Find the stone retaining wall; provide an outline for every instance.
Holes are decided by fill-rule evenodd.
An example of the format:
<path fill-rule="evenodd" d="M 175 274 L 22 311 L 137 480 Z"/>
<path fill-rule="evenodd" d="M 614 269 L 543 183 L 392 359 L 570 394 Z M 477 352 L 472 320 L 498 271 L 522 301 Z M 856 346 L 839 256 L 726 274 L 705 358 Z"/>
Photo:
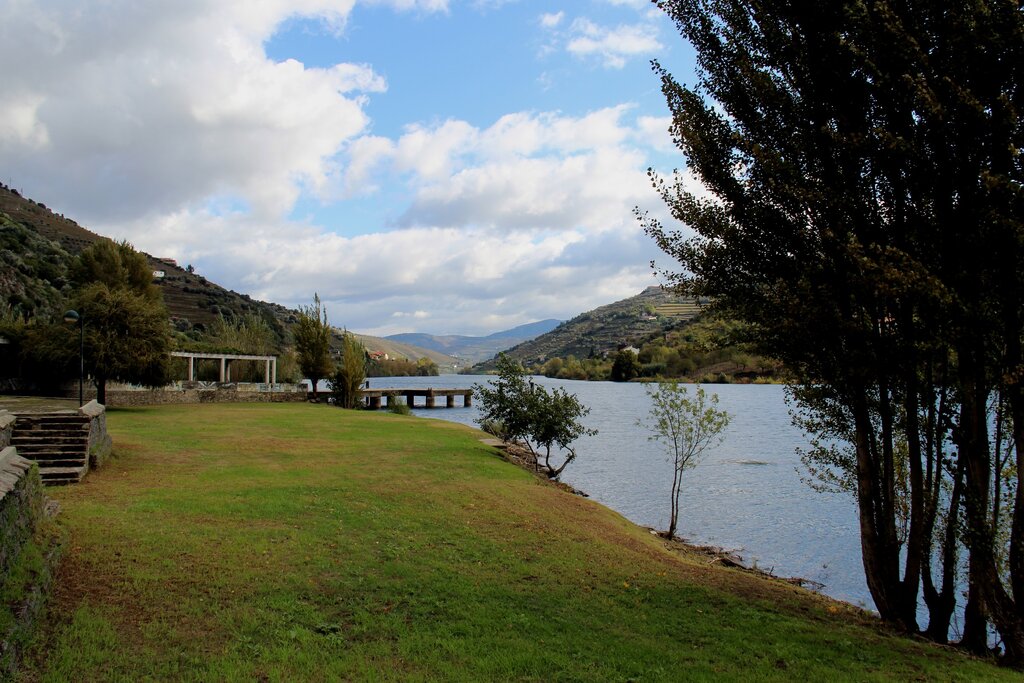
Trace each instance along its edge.
<path fill-rule="evenodd" d="M 0 451 L 0 590 L 6 599 L 0 606 L 0 680 L 13 680 L 17 672 L 20 655 L 34 636 L 40 616 L 50 592 L 56 568 L 64 547 L 64 536 L 55 525 L 46 522 L 46 517 L 56 513 L 45 500 L 37 463 L 18 456 L 15 447 L 9 446 Z"/>
<path fill-rule="evenodd" d="M 90 426 L 88 442 L 88 457 L 90 469 L 96 469 L 102 466 L 112 451 L 112 440 L 107 431 L 106 424 L 106 408 L 95 400 L 92 400 L 87 404 L 79 408 L 79 413 L 90 418 Z"/>
<path fill-rule="evenodd" d="M 22 548 L 35 529 L 43 513 L 43 486 L 36 463 L 17 455 L 15 447 L 9 446 L 0 451 L 0 576 L 6 577 L 12 566 L 17 560 Z"/>
<path fill-rule="evenodd" d="M 306 392 L 264 392 L 242 391 L 221 388 L 207 390 L 193 389 L 175 390 L 111 391 L 106 392 L 107 405 L 115 407 L 141 406 L 171 404 L 218 403 L 238 403 L 301 402 L 307 399 Z"/>
<path fill-rule="evenodd" d="M 10 445 L 13 430 L 16 420 L 14 415 L 5 410 L 0 410 L 0 451 Z"/>

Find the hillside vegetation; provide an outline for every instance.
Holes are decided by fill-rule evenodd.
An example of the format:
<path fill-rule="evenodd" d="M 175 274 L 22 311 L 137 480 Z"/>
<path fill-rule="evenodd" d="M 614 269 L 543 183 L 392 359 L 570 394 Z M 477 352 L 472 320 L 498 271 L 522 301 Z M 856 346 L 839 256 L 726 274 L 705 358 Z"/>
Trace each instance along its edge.
<path fill-rule="evenodd" d="M 504 353 L 528 367 L 542 364 L 552 358 L 566 358 L 570 356 L 579 359 L 602 357 L 641 337 L 671 329 L 683 321 L 693 318 L 699 311 L 699 303 L 695 300 L 681 298 L 656 286 L 646 289 L 638 295 L 588 311 L 560 324 L 554 330 L 509 349 Z M 477 370 L 486 371 L 493 369 L 493 361 L 477 365 Z"/>
<path fill-rule="evenodd" d="M 59 319 L 70 291 L 67 276 L 70 262 L 87 247 L 106 238 L 83 227 L 73 220 L 53 212 L 43 204 L 24 197 L 16 190 L 0 185 L 0 319 Z M 167 308 L 178 348 L 189 350 L 281 354 L 290 343 L 288 328 L 296 321 L 297 312 L 275 303 L 261 301 L 225 288 L 198 274 L 188 265 L 144 253 L 152 271 L 162 271 L 163 277 L 154 278 Z M 400 350 L 375 337 L 362 336 L 363 343 L 370 351 L 382 351 L 416 360 L 425 356 L 442 368 L 454 369 L 456 361 L 447 355 L 407 345 Z M 270 336 L 254 346 L 237 348 L 238 334 L 225 334 L 225 326 L 249 328 L 266 326 Z M 337 333 L 334 346 L 339 348 L 341 336 Z M 331 321 L 342 326 L 345 321 Z"/>
<path fill-rule="evenodd" d="M 749 681 L 955 681 L 1016 680 L 1018 675 L 947 650 L 885 633 L 864 613 L 780 581 L 712 564 L 707 556 L 680 551 L 600 505 L 541 482 L 477 441 L 481 433 L 452 423 L 302 404 L 206 405 L 111 411 L 108 417 L 116 458 L 79 486 L 52 490 L 71 538 L 42 632 L 29 658 L 25 681 L 217 680 L 230 681 L 374 680 Z"/>
<path fill-rule="evenodd" d="M 533 373 L 561 379 L 629 381 L 638 378 L 671 378 L 703 382 L 731 382 L 776 381 L 786 375 L 780 364 L 756 355 L 745 341 L 744 328 L 737 323 L 703 314 L 701 303 L 691 298 L 680 297 L 659 287 L 650 287 L 641 294 L 589 311 L 561 324 L 551 332 L 512 348 L 505 352 Z M 485 372 L 493 371 L 494 361 L 489 361 L 475 366 L 474 371 Z"/>

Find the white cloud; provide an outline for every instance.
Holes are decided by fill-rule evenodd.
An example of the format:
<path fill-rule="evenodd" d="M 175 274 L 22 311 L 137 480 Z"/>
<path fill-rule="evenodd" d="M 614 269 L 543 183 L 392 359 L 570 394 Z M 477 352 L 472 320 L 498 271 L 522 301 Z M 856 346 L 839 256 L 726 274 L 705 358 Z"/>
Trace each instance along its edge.
<path fill-rule="evenodd" d="M 638 141 L 661 152 L 677 152 L 669 130 L 672 120 L 670 116 L 661 117 L 641 116 L 637 118 Z"/>
<path fill-rule="evenodd" d="M 603 27 L 583 18 L 574 21 L 571 28 L 571 35 L 566 46 L 567 52 L 582 57 L 597 57 L 609 68 L 621 68 L 625 65 L 627 58 L 653 53 L 664 48 L 658 39 L 658 31 L 656 25 L 649 23 L 618 26 L 614 28 Z"/>
<path fill-rule="evenodd" d="M 315 290 L 329 303 L 333 323 L 366 332 L 396 332 L 427 320 L 435 332 L 488 332 L 545 317 L 565 317 L 638 291 L 652 282 L 647 263 L 656 253 L 631 216 L 633 205 L 658 206 L 645 176 L 645 149 L 654 144 L 654 120 L 630 120 L 631 105 L 606 107 L 581 116 L 529 111 L 508 114 L 483 127 L 455 118 L 435 124 L 413 123 L 394 139 L 371 133 L 366 104 L 387 85 L 371 65 L 344 63 L 322 67 L 269 59 L 263 46 L 289 17 L 320 19 L 329 31 L 343 31 L 355 0 L 191 0 L 186 4 L 118 0 L 86 4 L 52 2 L 0 4 L 0 63 L 11 64 L 0 92 L 0 157 L 19 188 L 108 236 L 128 239 L 150 253 L 192 263 L 211 279 L 259 298 L 292 305 L 308 303 Z M 343 237 L 324 226 L 290 217 L 300 198 L 365 197 L 386 186 L 397 199 L 391 231 Z M 572 31 L 606 47 L 585 52 L 608 63 L 609 54 L 632 55 L 628 41 L 594 25 Z M 397 9 L 424 12 L 450 11 L 445 0 L 375 0 Z"/>
<path fill-rule="evenodd" d="M 443 333 L 485 333 L 546 317 L 566 317 L 634 293 L 655 282 L 647 264 L 659 255 L 631 213 L 638 204 L 661 216 L 664 212 L 645 175 L 646 157 L 634 142 L 645 137 L 645 123 L 628 119 L 632 107 L 618 106 L 575 117 L 546 112 L 509 114 L 482 130 L 456 119 L 433 126 L 412 126 L 398 140 L 369 136 L 359 138 L 347 147 L 349 179 L 364 189 L 402 179 L 412 195 L 398 223 L 390 231 L 345 237 L 308 223 L 255 218 L 247 212 L 200 209 L 147 217 L 117 226 L 112 234 L 135 238 L 149 251 L 193 264 L 214 281 L 239 283 L 238 287 L 257 297 L 290 305 L 305 304 L 315 290 L 329 303 L 332 322 L 356 331 L 385 334 L 416 329 Z"/>
<path fill-rule="evenodd" d="M 195 0 L 187 4 L 114 0 L 82 6 L 73 2 L 5 3 L 0 11 L 0 63 L 19 65 L 6 71 L 0 95 L 0 154 L 8 168 L 18 168 L 18 183 L 27 191 L 57 197 L 89 223 L 126 219 L 152 210 L 171 211 L 221 195 L 241 197 L 261 215 L 285 215 L 302 192 L 322 192 L 339 172 L 335 158 L 346 143 L 364 132 L 369 122 L 364 110 L 367 94 L 385 91 L 386 82 L 367 65 L 342 63 L 317 69 L 292 60 L 275 62 L 265 55 L 264 44 L 288 17 L 318 18 L 329 30 L 342 30 L 355 0 L 260 0 L 255 2 Z M 432 11 L 447 9 L 446 2 L 386 2 L 394 7 Z"/>
<path fill-rule="evenodd" d="M 554 28 L 560 25 L 566 14 L 562 11 L 555 13 L 545 13 L 540 16 L 540 23 L 543 28 L 550 29 Z"/>

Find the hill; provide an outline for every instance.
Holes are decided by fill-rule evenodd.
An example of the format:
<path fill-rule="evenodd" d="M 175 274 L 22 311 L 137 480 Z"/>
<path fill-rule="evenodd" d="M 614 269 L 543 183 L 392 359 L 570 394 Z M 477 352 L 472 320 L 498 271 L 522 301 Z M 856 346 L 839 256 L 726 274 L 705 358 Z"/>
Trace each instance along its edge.
<path fill-rule="evenodd" d="M 94 243 L 107 238 L 85 228 L 72 219 L 53 212 L 40 202 L 24 197 L 17 191 L 0 184 L 0 316 L 6 309 L 21 317 L 53 317 L 63 314 L 63 301 L 71 293 L 66 277 L 72 259 Z M 223 287 L 172 260 L 141 252 L 157 275 L 154 281 L 160 287 L 173 327 L 193 341 L 201 342 L 212 324 L 222 318 L 228 323 L 247 315 L 255 315 L 265 320 L 276 336 L 279 348 L 283 348 L 288 339 L 287 329 L 297 318 L 297 312 L 275 303 L 261 301 Z M 443 370 L 453 370 L 457 362 L 449 356 L 407 345 L 399 349 L 385 340 L 369 336 L 361 338 L 369 351 L 380 351 L 414 360 L 427 356 Z"/>
<path fill-rule="evenodd" d="M 355 336 L 369 352 L 384 352 L 391 358 L 402 358 L 412 361 L 416 361 L 421 358 L 426 357 L 436 363 L 441 373 L 455 373 L 460 366 L 459 360 L 448 354 L 419 346 L 394 340 L 389 337 L 383 338 L 360 334 L 355 334 Z"/>
<path fill-rule="evenodd" d="M 24 256 L 41 252 L 51 268 L 26 268 L 22 270 L 24 280 L 34 282 L 34 292 L 15 291 L 4 281 L 0 281 L 0 297 L 25 312 L 56 314 L 60 311 L 48 311 L 52 303 L 65 293 L 63 279 L 53 277 L 56 270 L 66 274 L 67 263 L 90 245 L 106 238 L 83 227 L 73 220 L 52 212 L 43 204 L 21 196 L 17 191 L 0 185 L 0 217 L 6 216 L 3 223 L 4 233 L 10 236 L 18 235 L 22 242 Z M 160 287 L 173 324 L 178 331 L 204 330 L 221 316 L 230 321 L 238 315 L 252 313 L 263 317 L 282 339 L 285 326 L 295 321 L 295 312 L 277 304 L 260 301 L 220 286 L 170 260 L 142 252 L 154 271 L 164 274 L 154 281 Z M 27 232 L 35 236 L 29 239 L 22 237 Z"/>
<path fill-rule="evenodd" d="M 619 347 L 655 333 L 667 331 L 696 316 L 700 309 L 697 300 L 680 297 L 653 285 L 635 296 L 588 311 L 560 324 L 553 330 L 536 338 L 509 348 L 505 353 L 527 366 L 539 365 L 550 358 L 573 356 L 577 358 L 599 357 L 616 351 Z M 491 369 L 491 363 L 482 363 L 475 368 L 482 371 Z"/>
<path fill-rule="evenodd" d="M 550 331 L 559 325 L 561 321 L 548 319 L 497 332 L 486 336 L 442 335 L 434 335 L 423 333 L 406 333 L 390 335 L 385 339 L 434 350 L 455 357 L 467 363 L 477 363 L 491 358 L 501 351 L 530 340 Z"/>

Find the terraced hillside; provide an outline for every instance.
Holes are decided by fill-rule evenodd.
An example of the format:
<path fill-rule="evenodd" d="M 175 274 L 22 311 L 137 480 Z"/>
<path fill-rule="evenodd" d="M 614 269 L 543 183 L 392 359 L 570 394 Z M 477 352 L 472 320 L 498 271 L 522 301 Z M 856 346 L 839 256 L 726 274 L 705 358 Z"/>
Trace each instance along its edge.
<path fill-rule="evenodd" d="M 701 307 L 696 300 L 679 297 L 656 286 L 652 286 L 635 296 L 589 311 L 561 324 L 552 331 L 509 349 L 505 353 L 528 366 L 542 363 L 549 358 L 574 356 L 579 359 L 615 352 L 620 345 L 629 344 L 654 333 L 671 329 L 696 316 Z M 488 361 L 475 367 L 482 372 L 491 369 L 492 363 Z"/>
<path fill-rule="evenodd" d="M 221 315 L 228 319 L 249 312 L 256 313 L 273 323 L 279 334 L 283 335 L 284 326 L 294 320 L 294 312 L 280 305 L 259 301 L 222 287 L 167 260 L 143 252 L 154 271 L 163 271 L 165 276 L 156 280 L 163 292 L 164 300 L 172 319 L 179 329 L 208 325 Z M 0 185 L 0 214 L 7 214 L 11 231 L 18 227 L 32 231 L 50 243 L 47 255 L 63 253 L 65 259 L 70 259 L 92 244 L 106 238 L 83 227 L 73 220 L 50 210 L 43 204 L 21 196 L 17 191 Z M 27 278 L 34 278 L 43 292 L 48 286 L 54 290 L 38 297 L 41 301 L 24 302 L 34 310 L 41 304 L 52 302 L 63 283 L 50 276 L 48 270 L 28 268 L 22 271 Z M 38 251 L 38 244 L 33 243 L 26 248 Z M 0 292 L 6 294 L 9 302 L 11 293 Z"/>

